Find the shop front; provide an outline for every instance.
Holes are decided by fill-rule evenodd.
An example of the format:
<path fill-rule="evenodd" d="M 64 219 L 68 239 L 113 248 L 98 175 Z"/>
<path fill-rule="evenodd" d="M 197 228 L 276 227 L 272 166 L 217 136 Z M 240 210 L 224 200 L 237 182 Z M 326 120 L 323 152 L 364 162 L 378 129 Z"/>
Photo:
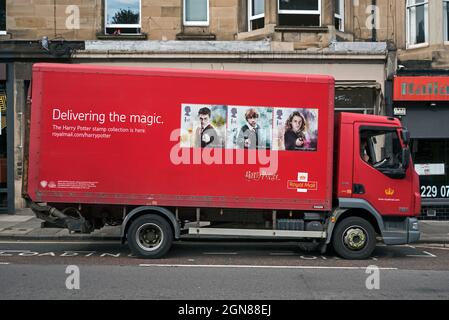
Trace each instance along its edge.
<path fill-rule="evenodd" d="M 393 112 L 394 116 L 400 117 L 402 122 L 410 131 L 412 140 L 411 147 L 416 170 L 420 176 L 420 188 L 422 199 L 422 219 L 449 219 L 449 72 L 447 76 L 422 76 L 402 76 L 398 75 L 394 79 Z"/>
<path fill-rule="evenodd" d="M 7 122 L 8 124 L 7 113 L 7 89 L 6 91 L 7 85 L 6 81 L 7 79 L 7 71 L 6 64 L 0 64 L 0 120 L 1 124 L 0 139 L 0 213 L 8 211 L 9 206 L 9 201 L 8 194 L 10 183 L 8 186 L 8 142 L 8 130 Z"/>

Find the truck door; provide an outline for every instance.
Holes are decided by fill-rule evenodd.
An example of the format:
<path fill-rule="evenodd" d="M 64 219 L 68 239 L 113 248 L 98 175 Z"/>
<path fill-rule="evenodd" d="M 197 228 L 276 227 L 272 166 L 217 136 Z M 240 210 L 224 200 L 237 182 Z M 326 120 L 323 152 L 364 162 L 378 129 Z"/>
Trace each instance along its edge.
<path fill-rule="evenodd" d="M 410 215 L 412 209 L 412 177 L 411 170 L 402 169 L 402 147 L 399 135 L 398 128 L 386 126 L 373 126 L 373 124 L 356 123 L 354 129 L 354 150 L 353 197 L 363 199 L 369 202 L 377 211 L 383 215 Z"/>

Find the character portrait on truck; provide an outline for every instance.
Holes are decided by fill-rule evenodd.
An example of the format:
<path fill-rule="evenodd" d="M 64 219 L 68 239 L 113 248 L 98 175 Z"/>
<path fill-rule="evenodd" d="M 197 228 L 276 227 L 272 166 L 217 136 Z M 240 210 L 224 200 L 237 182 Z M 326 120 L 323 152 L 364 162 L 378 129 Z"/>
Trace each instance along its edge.
<path fill-rule="evenodd" d="M 225 107 L 221 106 L 191 105 L 183 105 L 184 112 L 181 118 L 182 120 L 181 127 L 185 135 L 182 140 L 185 143 L 184 146 L 200 148 L 223 148 L 225 131 L 226 111 Z M 190 115 L 191 112 L 197 116 L 192 118 Z"/>
<path fill-rule="evenodd" d="M 38 63 L 33 66 L 31 105 L 26 115 L 29 123 L 26 132 L 23 196 L 34 213 L 48 225 L 66 228 L 72 232 L 89 233 L 108 225 L 121 225 L 121 238 L 135 255 L 146 258 L 161 258 L 168 254 L 173 243 L 187 234 L 196 237 L 210 236 L 288 240 L 313 243 L 323 253 L 331 246 L 339 256 L 348 259 L 365 259 L 371 256 L 379 239 L 388 246 L 416 242 L 420 236 L 417 217 L 420 213 L 421 201 L 418 176 L 414 169 L 409 148 L 410 134 L 397 118 L 350 113 L 334 114 L 334 78 L 326 75 L 309 75 L 98 66 L 88 65 Z M 70 111 L 71 116 L 53 116 L 54 109 Z M 364 148 L 369 151 L 370 163 L 365 162 L 360 151 Z M 245 142 L 248 129 L 256 141 Z"/>
<path fill-rule="evenodd" d="M 230 106 L 231 114 L 228 118 L 228 129 L 227 146 L 231 149 L 271 149 L 272 141 L 272 118 L 273 108 L 257 107 Z M 234 121 L 232 111 L 236 109 Z"/>
<path fill-rule="evenodd" d="M 276 124 L 275 132 L 277 133 L 277 150 L 302 151 L 316 151 L 318 140 L 318 109 L 297 109 L 297 110 L 286 108 L 281 108 L 276 110 L 277 117 L 275 122 Z"/>

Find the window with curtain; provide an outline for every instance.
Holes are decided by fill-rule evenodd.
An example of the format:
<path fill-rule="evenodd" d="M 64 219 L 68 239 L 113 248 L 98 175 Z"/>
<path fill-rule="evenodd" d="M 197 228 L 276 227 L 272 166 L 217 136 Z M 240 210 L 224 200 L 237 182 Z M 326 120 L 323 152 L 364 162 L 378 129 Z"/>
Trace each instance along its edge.
<path fill-rule="evenodd" d="M 184 17 L 183 21 L 184 25 L 189 26 L 205 26 L 209 25 L 209 0 L 183 0 L 183 12 Z"/>
<path fill-rule="evenodd" d="M 141 0 L 105 0 L 105 8 L 106 34 L 139 34 L 141 27 Z"/>
<path fill-rule="evenodd" d="M 264 4 L 265 0 L 248 0 L 248 12 L 249 22 L 248 20 L 249 31 L 259 29 L 264 27 Z"/>
<path fill-rule="evenodd" d="M 279 26 L 320 26 L 321 21 L 321 0 L 278 0 Z"/>
<path fill-rule="evenodd" d="M 335 26 L 336 30 L 344 32 L 344 0 L 334 0 L 334 11 L 335 9 L 334 16 Z"/>
<path fill-rule="evenodd" d="M 407 8 L 406 6 L 407 14 L 407 45 L 410 46 L 427 43 L 428 41 L 428 0 L 407 0 Z"/>
<path fill-rule="evenodd" d="M 6 0 L 0 0 L 0 35 L 2 34 L 6 34 Z"/>

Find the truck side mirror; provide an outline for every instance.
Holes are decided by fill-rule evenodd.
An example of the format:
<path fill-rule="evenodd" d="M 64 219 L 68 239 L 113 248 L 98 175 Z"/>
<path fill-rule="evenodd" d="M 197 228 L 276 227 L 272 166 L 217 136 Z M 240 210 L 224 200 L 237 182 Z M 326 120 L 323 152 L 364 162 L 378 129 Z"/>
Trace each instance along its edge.
<path fill-rule="evenodd" d="M 403 128 L 401 132 L 401 134 L 404 145 L 408 146 L 410 142 L 410 132 L 405 128 Z"/>
<path fill-rule="evenodd" d="M 407 170 L 409 168 L 410 164 L 410 158 L 411 154 L 410 153 L 410 149 L 407 147 L 406 147 L 402 149 L 402 165 L 405 170 Z"/>

